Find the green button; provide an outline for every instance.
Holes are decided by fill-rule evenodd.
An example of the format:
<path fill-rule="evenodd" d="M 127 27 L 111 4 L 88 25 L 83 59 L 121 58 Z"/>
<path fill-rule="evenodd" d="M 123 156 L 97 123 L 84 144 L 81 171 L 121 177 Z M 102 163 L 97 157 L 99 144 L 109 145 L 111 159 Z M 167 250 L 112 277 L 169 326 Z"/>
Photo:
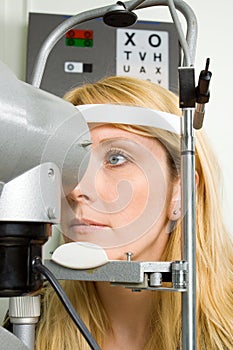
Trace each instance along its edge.
<path fill-rule="evenodd" d="M 85 47 L 93 47 L 93 40 L 89 39 L 84 39 L 70 38 L 66 38 L 66 45 L 68 46 Z"/>

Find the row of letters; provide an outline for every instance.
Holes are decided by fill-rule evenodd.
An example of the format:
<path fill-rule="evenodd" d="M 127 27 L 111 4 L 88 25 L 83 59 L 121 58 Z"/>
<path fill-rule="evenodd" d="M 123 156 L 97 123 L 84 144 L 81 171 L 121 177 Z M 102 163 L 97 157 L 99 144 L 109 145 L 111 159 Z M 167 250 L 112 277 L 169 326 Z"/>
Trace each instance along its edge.
<path fill-rule="evenodd" d="M 127 60 L 129 60 L 133 59 L 138 58 L 142 61 L 148 60 L 149 59 L 155 62 L 160 61 L 158 62 L 162 62 L 162 53 L 158 53 L 154 52 L 153 53 L 149 52 L 149 53 L 144 51 L 144 52 L 139 51 L 139 52 L 128 51 L 124 51 L 123 53 L 123 57 Z"/>
<path fill-rule="evenodd" d="M 155 69 L 150 66 L 148 70 L 145 66 L 139 66 L 138 69 L 135 69 L 135 65 L 134 67 L 132 67 L 129 65 L 123 65 L 122 67 L 123 72 L 128 73 L 132 72 L 131 71 L 131 67 L 134 72 L 137 71 L 139 73 L 146 73 L 150 72 L 151 73 L 153 69 L 155 75 L 160 75 L 162 74 L 161 69 L 163 67 L 155 67 Z"/>

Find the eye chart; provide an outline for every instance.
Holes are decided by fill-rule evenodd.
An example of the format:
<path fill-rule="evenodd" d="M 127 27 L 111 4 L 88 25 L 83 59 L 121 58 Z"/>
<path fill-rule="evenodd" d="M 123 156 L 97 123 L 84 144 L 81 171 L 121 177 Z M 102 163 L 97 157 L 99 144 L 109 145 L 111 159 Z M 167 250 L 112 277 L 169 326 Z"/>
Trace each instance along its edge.
<path fill-rule="evenodd" d="M 140 29 L 117 29 L 116 63 L 116 71 L 117 75 L 132 76 L 144 79 L 147 79 L 159 84 L 167 88 L 169 87 L 169 41 L 168 32 L 162 31 L 155 31 Z"/>

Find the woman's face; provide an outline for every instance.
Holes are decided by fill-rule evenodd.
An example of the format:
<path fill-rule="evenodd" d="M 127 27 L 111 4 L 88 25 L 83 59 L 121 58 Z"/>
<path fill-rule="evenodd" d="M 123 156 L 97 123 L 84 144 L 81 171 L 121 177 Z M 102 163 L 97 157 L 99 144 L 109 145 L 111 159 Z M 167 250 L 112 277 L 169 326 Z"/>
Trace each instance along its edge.
<path fill-rule="evenodd" d="M 106 251 L 109 259 L 126 259 L 125 252 L 132 252 L 134 260 L 159 260 L 169 237 L 169 219 L 172 215 L 179 190 L 178 185 L 174 185 L 170 176 L 165 150 L 159 142 L 154 139 L 142 136 L 105 124 L 106 125 L 91 126 L 92 148 L 90 162 L 87 170 L 81 181 L 64 202 L 62 208 L 62 228 L 66 241 L 71 241 L 91 242 L 103 247 Z"/>

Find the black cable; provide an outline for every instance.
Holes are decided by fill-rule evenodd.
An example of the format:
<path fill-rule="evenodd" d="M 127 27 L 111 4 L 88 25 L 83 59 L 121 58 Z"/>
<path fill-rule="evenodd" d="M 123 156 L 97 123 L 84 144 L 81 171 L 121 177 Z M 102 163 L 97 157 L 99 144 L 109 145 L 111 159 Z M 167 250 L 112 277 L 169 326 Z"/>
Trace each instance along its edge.
<path fill-rule="evenodd" d="M 51 285 L 54 289 L 59 298 L 70 316 L 86 340 L 92 350 L 100 350 L 100 348 L 91 334 L 79 316 L 68 298 L 66 294 L 57 280 L 50 270 L 45 267 L 42 263 L 40 257 L 35 257 L 33 263 L 33 268 L 38 271 L 47 278 L 47 279 Z"/>

